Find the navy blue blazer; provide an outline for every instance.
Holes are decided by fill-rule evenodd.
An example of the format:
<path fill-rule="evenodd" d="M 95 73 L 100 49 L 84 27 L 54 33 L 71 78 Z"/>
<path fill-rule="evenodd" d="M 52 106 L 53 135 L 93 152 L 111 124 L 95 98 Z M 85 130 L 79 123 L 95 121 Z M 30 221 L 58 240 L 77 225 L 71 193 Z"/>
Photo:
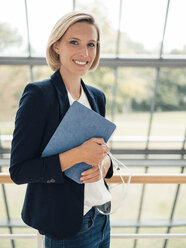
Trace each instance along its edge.
<path fill-rule="evenodd" d="M 70 106 L 68 98 L 67 91 L 59 71 L 57 71 L 48 79 L 35 83 L 31 83 L 26 86 L 22 95 L 16 117 L 11 150 L 10 173 L 11 179 L 17 184 L 28 183 L 22 213 L 22 219 L 28 225 L 38 230 L 42 234 L 46 235 L 53 239 L 61 239 L 70 237 L 76 234 L 80 229 L 82 221 L 84 204 L 84 184 L 78 184 L 65 176 L 61 169 L 59 158 L 59 154 L 42 158 L 41 154 Z M 81 81 L 82 86 L 88 98 L 90 104 L 93 110 L 105 117 L 105 96 L 101 91 L 93 87 L 86 85 Z M 113 167 L 112 164 L 106 176 L 109 179 L 113 174 Z"/>

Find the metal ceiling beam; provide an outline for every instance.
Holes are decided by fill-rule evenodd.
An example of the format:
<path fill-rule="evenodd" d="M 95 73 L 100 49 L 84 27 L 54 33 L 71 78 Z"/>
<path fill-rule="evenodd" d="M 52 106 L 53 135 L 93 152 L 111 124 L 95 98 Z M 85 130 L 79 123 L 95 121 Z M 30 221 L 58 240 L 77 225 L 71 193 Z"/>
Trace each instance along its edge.
<path fill-rule="evenodd" d="M 99 66 L 102 67 L 154 67 L 173 67 L 171 68 L 178 67 L 186 67 L 186 58 L 137 58 L 131 57 L 133 58 L 108 58 L 102 57 L 100 60 Z M 31 66 L 40 65 L 47 65 L 46 60 L 44 57 L 8 57 L 2 56 L 4 57 L 0 57 L 0 65 L 33 65 Z"/>

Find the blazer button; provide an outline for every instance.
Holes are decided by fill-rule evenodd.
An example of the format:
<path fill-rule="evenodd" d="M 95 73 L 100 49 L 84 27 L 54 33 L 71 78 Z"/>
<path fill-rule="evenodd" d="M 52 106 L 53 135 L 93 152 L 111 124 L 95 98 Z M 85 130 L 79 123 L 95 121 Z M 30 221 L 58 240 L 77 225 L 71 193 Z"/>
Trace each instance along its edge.
<path fill-rule="evenodd" d="M 51 183 L 55 183 L 55 179 L 51 179 L 50 182 Z"/>

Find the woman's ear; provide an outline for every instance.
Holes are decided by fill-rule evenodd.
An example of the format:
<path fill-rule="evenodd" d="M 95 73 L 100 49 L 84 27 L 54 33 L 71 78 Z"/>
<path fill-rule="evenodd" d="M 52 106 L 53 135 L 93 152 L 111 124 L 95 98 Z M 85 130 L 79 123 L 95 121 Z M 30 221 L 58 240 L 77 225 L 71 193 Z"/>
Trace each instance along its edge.
<path fill-rule="evenodd" d="M 59 54 L 59 45 L 58 41 L 56 42 L 52 45 L 54 51 L 58 54 Z"/>

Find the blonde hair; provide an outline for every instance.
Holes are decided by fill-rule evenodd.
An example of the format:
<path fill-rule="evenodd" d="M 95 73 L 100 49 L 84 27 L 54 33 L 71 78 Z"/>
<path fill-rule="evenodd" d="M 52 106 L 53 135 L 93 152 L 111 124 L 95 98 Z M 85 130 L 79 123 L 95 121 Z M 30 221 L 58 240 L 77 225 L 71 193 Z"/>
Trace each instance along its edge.
<path fill-rule="evenodd" d="M 97 43 L 96 56 L 89 70 L 92 70 L 96 68 L 98 64 L 100 55 L 100 31 L 98 26 L 93 16 L 89 13 L 73 11 L 67 14 L 58 20 L 51 32 L 51 33 L 48 40 L 46 52 L 46 59 L 48 64 L 53 71 L 57 71 L 60 67 L 60 60 L 58 54 L 54 51 L 53 47 L 54 43 L 60 40 L 63 36 L 69 27 L 78 22 L 87 22 L 95 26 L 95 27 L 97 31 L 98 38 L 97 39 Z"/>

